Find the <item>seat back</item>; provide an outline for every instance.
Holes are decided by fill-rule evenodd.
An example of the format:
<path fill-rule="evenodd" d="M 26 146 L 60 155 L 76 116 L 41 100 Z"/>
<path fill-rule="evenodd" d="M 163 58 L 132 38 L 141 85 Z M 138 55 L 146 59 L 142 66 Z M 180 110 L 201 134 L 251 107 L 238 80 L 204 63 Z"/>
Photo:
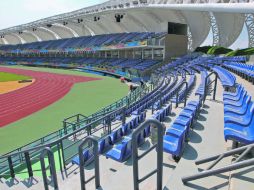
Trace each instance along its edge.
<path fill-rule="evenodd" d="M 252 117 L 249 127 L 250 127 L 250 131 L 253 137 L 254 135 L 254 104 L 252 101 L 251 104 L 249 116 Z"/>

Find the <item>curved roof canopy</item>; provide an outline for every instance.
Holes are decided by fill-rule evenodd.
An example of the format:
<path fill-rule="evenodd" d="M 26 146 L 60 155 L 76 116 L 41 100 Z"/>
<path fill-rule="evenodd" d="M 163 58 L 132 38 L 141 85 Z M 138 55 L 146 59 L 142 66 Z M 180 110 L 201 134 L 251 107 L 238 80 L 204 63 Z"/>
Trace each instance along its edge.
<path fill-rule="evenodd" d="M 230 46 L 237 40 L 244 26 L 247 16 L 254 14 L 254 3 L 249 1 L 241 1 L 241 3 L 237 1 L 219 0 L 201 0 L 197 1 L 193 0 L 112 0 L 105 3 L 67 13 L 54 16 L 36 21 L 26 24 L 5 29 L 0 31 L 1 38 L 0 44 L 10 44 L 25 43 L 37 41 L 41 41 L 82 36 L 126 32 L 167 32 L 167 22 L 173 22 L 187 24 L 189 28 L 189 38 L 191 42 L 191 49 L 198 47 L 205 41 L 210 31 L 213 31 L 213 41 L 214 45 Z M 116 22 L 115 16 L 119 14 L 124 16 L 120 22 Z M 254 29 L 248 28 L 249 32 L 249 39 L 252 40 L 250 31 Z M 237 7 L 235 3 L 238 3 Z"/>

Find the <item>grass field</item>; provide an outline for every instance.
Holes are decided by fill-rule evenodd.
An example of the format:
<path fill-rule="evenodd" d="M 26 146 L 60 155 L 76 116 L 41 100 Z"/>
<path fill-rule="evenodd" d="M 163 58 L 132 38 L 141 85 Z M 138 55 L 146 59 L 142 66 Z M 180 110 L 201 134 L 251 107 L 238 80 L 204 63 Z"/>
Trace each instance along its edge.
<path fill-rule="evenodd" d="M 81 72 L 57 69 L 39 68 L 24 67 L 18 66 L 13 67 L 14 68 L 26 68 L 26 69 L 64 74 L 68 74 L 92 77 L 100 78 L 104 79 L 90 82 L 76 84 L 72 89 L 66 96 L 55 103 L 46 108 L 39 111 L 27 117 L 0 129 L 0 154 L 6 153 L 14 149 L 19 147 L 59 129 L 62 128 L 62 123 L 63 119 L 72 115 L 79 113 L 81 113 L 85 115 L 89 115 L 114 102 L 128 94 L 128 89 L 127 85 L 120 83 L 120 81 L 113 78 L 100 76 Z"/>
<path fill-rule="evenodd" d="M 27 76 L 19 75 L 10 73 L 0 72 L 0 82 L 16 81 L 23 80 L 31 79 L 31 77 Z"/>

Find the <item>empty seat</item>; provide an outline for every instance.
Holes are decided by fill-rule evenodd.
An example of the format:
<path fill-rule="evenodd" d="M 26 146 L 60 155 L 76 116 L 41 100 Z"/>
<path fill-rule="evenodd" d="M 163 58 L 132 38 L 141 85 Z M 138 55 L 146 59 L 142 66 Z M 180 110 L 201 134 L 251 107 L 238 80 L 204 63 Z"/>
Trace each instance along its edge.
<path fill-rule="evenodd" d="M 112 137 L 108 136 L 104 138 L 99 141 L 98 144 L 99 148 L 98 146 L 99 152 L 101 154 L 102 154 L 108 150 L 113 146 L 113 144 L 111 140 L 111 138 Z"/>
<path fill-rule="evenodd" d="M 111 142 L 114 144 L 119 141 L 122 137 L 123 135 L 122 128 L 117 129 L 116 131 L 114 131 L 109 135 L 111 139 Z"/>
<path fill-rule="evenodd" d="M 110 158 L 119 162 L 123 162 L 125 161 L 131 156 L 132 152 L 131 140 L 124 141 L 123 139 L 122 143 L 115 146 L 110 150 L 106 153 L 106 158 Z"/>
<path fill-rule="evenodd" d="M 94 158 L 93 149 L 91 148 L 87 149 L 86 148 L 83 152 L 84 165 L 86 166 L 93 162 L 94 160 Z M 72 159 L 72 164 L 80 165 L 80 161 L 79 156 L 80 155 L 76 156 Z"/>
<path fill-rule="evenodd" d="M 224 136 L 225 140 L 231 140 L 236 141 L 241 143 L 246 144 L 254 143 L 254 105 L 253 102 L 250 108 L 247 112 L 245 117 L 243 118 L 247 118 L 247 121 L 244 121 L 243 119 L 238 122 L 227 122 L 224 127 Z"/>

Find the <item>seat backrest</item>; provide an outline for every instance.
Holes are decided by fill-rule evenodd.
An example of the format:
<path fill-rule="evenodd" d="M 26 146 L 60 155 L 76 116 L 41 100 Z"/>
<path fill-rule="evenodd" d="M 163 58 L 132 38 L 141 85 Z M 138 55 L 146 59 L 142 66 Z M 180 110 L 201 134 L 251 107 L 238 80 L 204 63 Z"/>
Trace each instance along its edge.
<path fill-rule="evenodd" d="M 249 117 L 252 117 L 249 127 L 250 127 L 250 131 L 253 135 L 254 137 L 254 103 L 253 102 L 249 103 L 251 104 L 250 108 Z"/>

